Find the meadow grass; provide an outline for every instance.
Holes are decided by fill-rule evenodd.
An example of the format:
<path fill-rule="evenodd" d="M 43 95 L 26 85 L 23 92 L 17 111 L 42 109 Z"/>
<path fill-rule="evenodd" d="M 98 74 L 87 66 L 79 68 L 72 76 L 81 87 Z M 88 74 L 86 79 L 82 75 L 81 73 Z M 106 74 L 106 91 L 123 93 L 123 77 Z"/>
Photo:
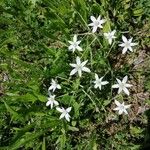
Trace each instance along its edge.
<path fill-rule="evenodd" d="M 150 4 L 149 0 L 18 0 L 0 0 L 0 77 L 1 82 L 0 87 L 0 150 L 67 150 L 127 150 L 150 149 L 149 123 L 150 87 Z M 130 96 L 123 92 L 118 94 L 117 89 L 113 89 L 112 86 L 117 83 L 116 78 L 121 80 L 128 75 L 128 83 L 133 85 L 129 88 Z M 54 94 L 60 108 L 72 108 L 68 113 L 71 119 L 65 120 L 69 117 L 59 119 L 62 110 L 54 105 L 52 109 L 47 103 L 49 97 Z M 82 62 L 88 60 L 85 66 L 91 71 L 83 72 L 80 77 L 77 72 L 70 76 L 73 67 L 69 64 L 75 64 L 78 56 Z M 122 49 L 119 45 L 122 41 L 122 34 L 129 39 L 133 37 L 133 42 L 138 44 L 133 47 L 133 52 L 128 51 L 122 55 Z M 98 28 L 96 33 L 92 33 L 92 29 L 89 25 L 91 22 L 90 16 L 94 16 L 96 19 L 99 15 L 106 20 L 102 28 Z M 67 50 L 71 43 L 67 42 L 73 40 L 74 35 L 77 35 L 77 39 L 81 41 L 80 46 L 83 51 L 76 51 L 74 52 Z M 127 109 L 128 115 L 120 114 L 113 109 L 116 108 L 115 100 L 132 106 Z M 100 88 L 94 88 L 95 73 L 100 77 L 104 76 L 103 80 L 110 83 L 105 85 Z M 103 33 L 116 30 L 115 37 L 110 45 Z M 61 88 L 52 91 L 50 87 L 52 79 L 58 82 Z"/>

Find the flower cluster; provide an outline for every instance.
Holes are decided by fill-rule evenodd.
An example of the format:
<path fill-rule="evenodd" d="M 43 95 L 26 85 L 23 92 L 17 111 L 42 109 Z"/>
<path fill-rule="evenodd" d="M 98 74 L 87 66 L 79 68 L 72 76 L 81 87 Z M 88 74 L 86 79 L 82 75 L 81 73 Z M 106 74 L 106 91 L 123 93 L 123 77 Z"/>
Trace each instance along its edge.
<path fill-rule="evenodd" d="M 70 117 L 69 112 L 71 111 L 72 107 L 69 107 L 66 109 L 62 107 L 58 107 L 59 103 L 55 100 L 55 95 L 50 94 L 48 100 L 46 104 L 46 106 L 49 106 L 50 104 L 51 109 L 55 106 L 56 106 L 56 110 L 60 112 L 61 113 L 60 118 L 60 119 L 64 118 L 68 121 L 70 121 Z M 78 74 L 80 78 L 81 77 L 83 72 L 91 73 L 90 72 L 92 71 L 90 69 L 86 67 L 88 60 L 84 61 L 81 61 L 80 57 L 78 55 L 76 58 L 76 63 L 74 64 L 71 63 L 70 66 L 74 68 L 73 69 L 70 73 L 70 76 L 73 76 L 74 74 Z M 128 77 L 129 76 L 125 76 L 122 80 L 122 81 L 117 78 L 116 77 L 117 83 L 117 84 L 112 85 L 112 88 L 118 88 L 118 93 L 119 95 L 122 91 L 123 92 L 127 95 L 129 95 L 129 92 L 128 87 L 129 89 L 132 85 L 127 83 Z M 92 22 L 88 25 L 92 27 L 92 33 L 94 34 L 98 29 L 99 28 L 103 28 L 103 26 L 102 26 L 106 21 L 105 19 L 101 19 L 101 16 L 98 16 L 97 20 L 94 16 L 91 16 L 90 18 Z M 134 46 L 138 44 L 136 43 L 132 43 L 132 39 L 134 38 L 130 38 L 129 41 L 123 34 L 122 37 L 123 42 L 118 45 L 121 47 L 123 47 L 122 52 L 122 54 L 125 54 L 127 51 L 128 50 L 132 52 L 133 51 L 132 46 Z M 68 50 L 73 52 L 73 54 L 76 50 L 80 52 L 84 50 L 79 46 L 81 42 L 77 40 L 77 35 L 74 35 L 73 40 L 74 41 L 68 41 L 70 44 L 68 48 Z M 109 84 L 109 82 L 107 81 L 103 81 L 104 76 L 100 77 L 95 72 L 95 75 L 94 88 L 99 88 L 99 90 L 102 90 L 102 86 Z M 115 100 L 115 104 L 118 106 L 113 110 L 117 110 L 120 116 L 123 113 L 128 114 L 128 112 L 126 110 L 132 105 L 125 105 L 123 101 L 123 103 L 118 102 L 120 101 Z M 116 39 L 115 32 L 116 34 L 116 30 L 114 30 L 107 33 L 104 33 L 104 37 L 107 39 L 109 44 L 111 45 L 113 41 L 113 39 Z M 52 79 L 51 85 L 48 90 L 53 92 L 57 89 L 61 89 L 61 87 L 56 81 Z"/>

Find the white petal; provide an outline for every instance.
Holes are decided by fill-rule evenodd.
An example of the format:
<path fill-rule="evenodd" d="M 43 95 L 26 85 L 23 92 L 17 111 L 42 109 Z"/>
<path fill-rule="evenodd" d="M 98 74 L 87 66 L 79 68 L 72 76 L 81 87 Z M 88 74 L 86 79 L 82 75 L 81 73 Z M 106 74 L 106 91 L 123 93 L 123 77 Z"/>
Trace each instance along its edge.
<path fill-rule="evenodd" d="M 121 105 L 119 101 L 115 100 L 115 104 L 118 106 L 120 106 Z"/>
<path fill-rule="evenodd" d="M 127 50 L 127 48 L 125 46 L 122 51 L 122 54 L 125 54 Z"/>
<path fill-rule="evenodd" d="M 113 87 L 111 88 L 119 88 L 119 84 L 115 84 L 111 86 Z"/>
<path fill-rule="evenodd" d="M 94 34 L 97 30 L 97 26 L 94 26 L 92 31 Z"/>
<path fill-rule="evenodd" d="M 123 35 L 122 38 L 123 42 L 126 43 L 128 41 L 126 37 Z"/>
<path fill-rule="evenodd" d="M 118 115 L 120 115 L 124 112 L 120 109 L 118 113 L 120 114 Z"/>
<path fill-rule="evenodd" d="M 59 107 L 58 107 L 56 107 L 56 110 L 62 113 L 65 111 L 61 108 Z"/>
<path fill-rule="evenodd" d="M 69 113 L 71 111 L 72 107 L 70 107 L 65 110 Z"/>
<path fill-rule="evenodd" d="M 132 52 L 133 52 L 133 50 L 131 46 L 127 48 Z"/>
<path fill-rule="evenodd" d="M 110 82 L 106 81 L 102 81 L 101 84 L 104 85 L 108 84 Z"/>
<path fill-rule="evenodd" d="M 51 101 L 47 101 L 46 106 L 49 106 L 51 103 Z"/>
<path fill-rule="evenodd" d="M 80 65 L 81 63 L 80 59 L 77 55 L 76 60 L 77 65 Z"/>
<path fill-rule="evenodd" d="M 124 108 L 124 113 L 127 114 L 128 114 L 127 110 L 125 109 Z"/>
<path fill-rule="evenodd" d="M 121 79 L 120 81 L 117 77 L 116 79 L 119 84 L 122 84 Z"/>
<path fill-rule="evenodd" d="M 106 22 L 105 18 L 104 20 L 103 18 L 101 21 L 100 19 L 100 24 L 102 24 Z"/>
<path fill-rule="evenodd" d="M 90 23 L 90 24 L 87 25 L 89 26 L 94 26 L 94 23 Z"/>
<path fill-rule="evenodd" d="M 121 110 L 119 109 L 121 108 L 117 107 L 112 110 Z"/>
<path fill-rule="evenodd" d="M 89 68 L 85 67 L 83 67 L 82 70 L 86 72 L 91 72 Z"/>
<path fill-rule="evenodd" d="M 64 112 L 60 115 L 59 119 L 61 119 L 65 117 L 66 113 Z"/>
<path fill-rule="evenodd" d="M 53 101 L 51 104 L 51 110 L 53 107 Z"/>
<path fill-rule="evenodd" d="M 76 47 L 78 51 L 83 51 L 81 47 L 79 46 Z"/>
<path fill-rule="evenodd" d="M 97 19 L 93 16 L 91 16 L 90 18 L 94 23 L 96 20 Z"/>
<path fill-rule="evenodd" d="M 118 92 L 119 95 L 122 91 L 122 88 L 119 87 Z"/>
<path fill-rule="evenodd" d="M 53 101 L 56 106 L 60 104 L 55 100 Z"/>
<path fill-rule="evenodd" d="M 138 43 L 130 43 L 131 47 L 132 46 L 138 45 Z"/>
<path fill-rule="evenodd" d="M 57 89 L 61 89 L 61 87 L 58 83 L 57 85 Z"/>
<path fill-rule="evenodd" d="M 54 87 L 51 85 L 48 89 L 48 90 L 52 90 Z"/>
<path fill-rule="evenodd" d="M 110 34 L 113 36 L 116 32 L 116 30 L 113 30 Z"/>
<path fill-rule="evenodd" d="M 130 105 L 125 105 L 125 107 L 124 105 L 125 109 L 130 108 L 132 106 Z"/>
<path fill-rule="evenodd" d="M 95 72 L 95 79 L 98 80 L 99 78 L 97 74 Z"/>
<path fill-rule="evenodd" d="M 118 46 L 125 47 L 125 43 L 120 43 L 122 44 L 118 44 L 120 45 Z"/>
<path fill-rule="evenodd" d="M 100 21 L 101 17 L 100 14 L 97 19 L 97 21 Z"/>
<path fill-rule="evenodd" d="M 70 119 L 70 115 L 67 113 L 65 116 L 66 119 L 69 123 Z"/>
<path fill-rule="evenodd" d="M 129 94 L 129 92 L 127 88 L 125 87 L 124 86 L 123 90 L 128 96 Z"/>
<path fill-rule="evenodd" d="M 81 63 L 82 68 L 83 66 L 84 68 L 85 64 L 89 61 L 87 60 Z"/>
<path fill-rule="evenodd" d="M 70 72 L 70 76 L 74 75 L 77 71 L 76 67 L 75 69 L 74 69 Z"/>
<path fill-rule="evenodd" d="M 70 64 L 70 66 L 74 67 L 78 66 L 75 64 Z"/>
<path fill-rule="evenodd" d="M 134 85 L 129 84 L 125 84 L 125 87 L 132 87 Z"/>
<path fill-rule="evenodd" d="M 70 50 L 73 49 L 73 45 L 71 45 L 67 48 Z"/>
<path fill-rule="evenodd" d="M 68 41 L 71 45 L 75 43 L 72 41 Z"/>
<path fill-rule="evenodd" d="M 109 44 L 111 45 L 112 41 L 112 39 L 108 39 Z"/>
<path fill-rule="evenodd" d="M 79 77 L 83 76 L 82 75 L 82 71 L 83 70 L 79 69 L 78 72 Z"/>
<path fill-rule="evenodd" d="M 127 75 L 123 78 L 122 83 L 126 83 L 128 79 L 128 76 Z"/>
<path fill-rule="evenodd" d="M 77 35 L 74 35 L 73 40 L 73 42 L 76 42 L 77 40 Z"/>
<path fill-rule="evenodd" d="M 104 33 L 104 36 L 107 37 L 108 37 L 108 33 Z"/>

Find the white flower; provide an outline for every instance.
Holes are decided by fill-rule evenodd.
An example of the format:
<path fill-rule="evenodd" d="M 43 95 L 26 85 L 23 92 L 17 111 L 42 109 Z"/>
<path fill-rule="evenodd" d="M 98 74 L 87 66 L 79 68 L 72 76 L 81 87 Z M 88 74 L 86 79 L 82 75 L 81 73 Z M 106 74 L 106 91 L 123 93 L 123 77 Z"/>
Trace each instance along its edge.
<path fill-rule="evenodd" d="M 49 90 L 53 90 L 53 92 L 57 89 L 61 89 L 61 87 L 56 81 L 52 79 L 51 85 L 48 90 L 51 91 Z"/>
<path fill-rule="evenodd" d="M 55 108 L 60 112 L 63 114 L 61 114 L 59 119 L 61 119 L 65 117 L 66 120 L 69 121 L 70 121 L 70 117 L 69 112 L 70 112 L 72 107 L 70 107 L 66 109 L 62 108 L 64 107 L 60 108 L 59 107 Z"/>
<path fill-rule="evenodd" d="M 118 112 L 120 116 L 122 113 L 128 114 L 127 110 L 125 110 L 131 106 L 132 105 L 124 105 L 124 102 L 121 104 L 119 101 L 115 100 L 115 104 L 118 106 L 112 110 L 118 110 L 120 112 Z"/>
<path fill-rule="evenodd" d="M 74 75 L 77 71 L 79 75 L 80 78 L 82 75 L 82 71 L 87 72 L 91 72 L 89 68 L 85 67 L 84 67 L 87 62 L 87 60 L 83 62 L 82 63 L 79 57 L 77 57 L 76 60 L 76 64 L 71 64 L 69 65 L 75 68 L 71 71 L 70 76 Z"/>
<path fill-rule="evenodd" d="M 134 38 L 130 38 L 128 41 L 127 38 L 124 36 L 122 36 L 122 39 L 124 43 L 119 44 L 119 46 L 124 47 L 122 51 L 122 54 L 125 54 L 126 53 L 128 49 L 132 52 L 133 52 L 132 46 L 134 46 L 138 44 L 136 43 L 132 43 L 132 39 Z"/>
<path fill-rule="evenodd" d="M 104 35 L 106 38 L 106 40 L 107 38 L 110 45 L 112 43 L 112 39 L 115 39 L 116 37 L 114 35 L 116 31 L 116 30 L 111 31 L 113 32 L 104 33 Z"/>
<path fill-rule="evenodd" d="M 71 44 L 68 49 L 72 51 L 73 53 L 77 48 L 78 51 L 82 51 L 82 48 L 78 45 L 82 42 L 81 41 L 77 41 L 77 35 L 74 35 L 73 40 L 74 41 L 67 41 Z"/>
<path fill-rule="evenodd" d="M 94 88 L 98 88 L 98 86 L 101 91 L 101 86 L 104 85 L 108 84 L 110 82 L 106 81 L 102 81 L 103 77 L 99 78 L 97 74 L 95 74 L 95 79 L 94 84 L 95 82 Z"/>
<path fill-rule="evenodd" d="M 90 18 L 92 21 L 93 22 L 88 25 L 93 27 L 92 32 L 95 33 L 96 32 L 98 27 L 101 28 L 103 28 L 102 24 L 106 22 L 106 20 L 105 19 L 101 19 L 101 16 L 98 16 L 97 20 L 94 16 L 91 16 Z"/>
<path fill-rule="evenodd" d="M 119 84 L 115 84 L 111 87 L 114 88 L 119 88 L 118 93 L 118 94 L 122 91 L 124 91 L 128 96 L 129 94 L 129 92 L 127 88 L 133 86 L 130 84 L 125 83 L 127 82 L 128 78 L 129 77 L 125 76 L 122 81 L 116 78 L 116 79 L 118 83 Z"/>
<path fill-rule="evenodd" d="M 50 97 L 49 97 L 47 102 L 46 105 L 47 106 L 51 105 L 51 110 L 53 108 L 53 104 L 54 105 L 58 106 L 59 104 L 55 99 L 55 95 L 50 95 Z"/>

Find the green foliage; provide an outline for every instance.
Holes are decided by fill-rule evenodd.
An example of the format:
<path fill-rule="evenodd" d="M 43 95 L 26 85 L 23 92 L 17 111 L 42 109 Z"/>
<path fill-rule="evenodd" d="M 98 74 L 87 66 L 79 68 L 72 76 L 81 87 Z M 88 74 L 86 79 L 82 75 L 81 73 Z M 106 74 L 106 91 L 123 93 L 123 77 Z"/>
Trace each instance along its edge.
<path fill-rule="evenodd" d="M 139 50 L 143 45 L 147 46 L 150 44 L 148 32 L 149 32 L 150 4 L 149 0 L 141 0 L 137 1 L 131 0 L 93 0 L 89 1 L 83 0 L 0 0 L 0 71 L 1 73 L 0 78 L 1 82 L 0 89 L 0 149 L 4 150 L 31 149 L 36 150 L 40 149 L 45 150 L 51 150 L 55 149 L 62 150 L 97 150 L 101 149 L 134 150 L 139 149 L 141 143 L 136 141 L 144 138 L 143 128 L 136 126 L 125 117 L 122 118 L 116 117 L 112 124 L 106 121 L 110 114 L 112 113 L 110 109 L 113 98 L 113 94 L 109 87 L 101 91 L 93 89 L 94 72 L 104 76 L 112 83 L 117 76 L 124 75 L 132 73 L 132 66 L 125 63 L 123 68 L 115 68 L 114 65 L 118 59 L 120 49 L 115 45 L 110 48 L 106 40 L 100 34 L 85 36 L 90 30 L 88 25 L 90 21 L 90 16 L 93 15 L 97 16 L 100 15 L 106 18 L 107 22 L 103 29 L 103 33 L 113 29 L 117 30 L 118 41 L 123 31 L 129 31 L 128 35 L 134 36 L 136 41 L 140 41 Z M 72 107 L 70 123 L 59 119 L 59 114 L 55 109 L 51 109 L 44 104 L 46 104 L 48 95 L 47 90 L 50 84 L 52 78 L 56 78 L 61 84 L 62 89 L 56 93 L 56 98 L 62 106 L 68 107 Z M 88 64 L 93 72 L 89 75 L 85 75 L 81 78 L 75 77 L 69 78 L 70 68 L 69 63 L 74 62 L 77 55 L 81 55 L 83 60 L 89 60 Z M 74 34 L 81 34 L 82 44 L 84 50 L 82 54 L 79 52 L 72 54 L 68 50 L 68 41 L 71 40 Z M 146 82 L 146 91 L 150 90 L 150 83 Z M 147 72 L 147 79 L 149 79 L 149 69 Z M 132 126 L 128 129 L 130 122 Z"/>

